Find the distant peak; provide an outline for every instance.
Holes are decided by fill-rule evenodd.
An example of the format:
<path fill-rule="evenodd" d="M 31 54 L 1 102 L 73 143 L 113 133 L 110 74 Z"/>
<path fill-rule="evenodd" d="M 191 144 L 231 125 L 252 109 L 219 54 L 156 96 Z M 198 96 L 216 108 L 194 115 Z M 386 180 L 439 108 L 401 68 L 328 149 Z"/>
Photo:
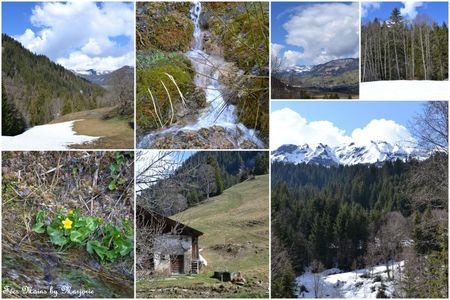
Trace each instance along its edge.
<path fill-rule="evenodd" d="M 404 161 L 413 158 L 420 160 L 426 159 L 430 153 L 425 154 L 418 151 L 407 149 L 399 145 L 393 145 L 385 141 L 370 141 L 370 143 L 363 145 L 356 145 L 354 142 L 346 144 L 342 144 L 335 146 L 331 146 L 321 143 L 312 146 L 305 144 L 300 146 L 290 145 L 283 145 L 271 154 L 274 161 L 281 161 L 286 163 L 301 164 L 301 163 L 328 166 L 367 164 L 375 164 L 379 165 L 387 161 L 394 161 L 398 159 Z"/>

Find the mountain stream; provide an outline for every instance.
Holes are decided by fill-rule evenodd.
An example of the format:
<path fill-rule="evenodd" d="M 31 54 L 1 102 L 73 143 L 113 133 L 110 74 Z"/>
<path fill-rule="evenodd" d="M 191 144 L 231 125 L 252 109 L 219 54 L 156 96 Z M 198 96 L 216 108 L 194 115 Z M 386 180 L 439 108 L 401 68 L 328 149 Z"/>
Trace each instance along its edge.
<path fill-rule="evenodd" d="M 225 61 L 223 57 L 215 55 L 210 55 L 204 52 L 202 48 L 204 33 L 201 29 L 200 22 L 200 18 L 202 11 L 202 7 L 200 2 L 194 2 L 190 12 L 190 16 L 194 24 L 193 39 L 193 48 L 185 54 L 191 61 L 196 74 L 194 80 L 196 86 L 205 92 L 206 100 L 206 107 L 199 112 L 197 120 L 187 124 L 179 125 L 176 124 L 172 126 L 144 136 L 137 146 L 140 148 L 155 148 L 155 141 L 168 136 L 172 136 L 182 133 L 192 133 L 199 132 L 199 135 L 191 135 L 198 139 L 201 135 L 204 141 L 189 148 L 264 148 L 264 144 L 256 135 L 255 131 L 246 127 L 245 125 L 239 122 L 236 113 L 236 107 L 225 100 L 223 91 L 225 87 L 220 81 L 221 74 L 232 64 Z M 222 133 L 211 140 L 204 137 L 206 132 L 214 131 Z M 172 145 L 172 148 L 180 148 L 184 145 Z"/>

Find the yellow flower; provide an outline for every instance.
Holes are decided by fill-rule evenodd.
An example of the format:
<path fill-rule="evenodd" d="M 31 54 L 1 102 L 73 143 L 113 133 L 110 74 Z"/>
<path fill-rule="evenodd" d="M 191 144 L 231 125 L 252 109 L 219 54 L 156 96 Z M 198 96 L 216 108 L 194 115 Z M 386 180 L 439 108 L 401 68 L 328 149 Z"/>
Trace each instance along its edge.
<path fill-rule="evenodd" d="M 69 215 L 73 215 L 74 214 L 74 210 L 70 210 L 69 213 Z"/>
<path fill-rule="evenodd" d="M 72 227 L 72 225 L 73 221 L 72 221 L 68 218 L 67 218 L 63 221 L 62 222 L 65 229 L 71 229 Z"/>

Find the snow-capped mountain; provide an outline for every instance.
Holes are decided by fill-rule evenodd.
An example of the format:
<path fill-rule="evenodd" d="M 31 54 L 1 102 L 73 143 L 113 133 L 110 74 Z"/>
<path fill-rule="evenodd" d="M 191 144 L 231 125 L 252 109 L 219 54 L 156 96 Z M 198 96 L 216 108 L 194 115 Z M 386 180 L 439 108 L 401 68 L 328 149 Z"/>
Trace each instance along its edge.
<path fill-rule="evenodd" d="M 89 69 L 87 70 L 83 70 L 73 71 L 74 73 L 78 75 L 89 76 L 103 75 L 111 73 L 112 71 L 107 70 L 105 71 L 98 71 L 94 69 Z"/>
<path fill-rule="evenodd" d="M 286 72 L 291 72 L 298 73 L 309 72 L 312 68 L 313 66 L 306 65 L 303 65 L 299 66 L 292 66 L 283 70 Z"/>
<path fill-rule="evenodd" d="M 281 146 L 276 150 L 272 152 L 272 160 L 282 162 L 297 164 L 303 163 L 327 166 L 366 164 L 375 164 L 380 165 L 386 161 L 394 161 L 398 159 L 405 161 L 412 158 L 420 159 L 425 159 L 427 156 L 421 153 L 382 141 L 372 142 L 366 145 L 356 145 L 355 143 L 345 144 L 333 147 L 321 143 L 314 145 L 303 144 L 299 146 L 290 144 Z"/>

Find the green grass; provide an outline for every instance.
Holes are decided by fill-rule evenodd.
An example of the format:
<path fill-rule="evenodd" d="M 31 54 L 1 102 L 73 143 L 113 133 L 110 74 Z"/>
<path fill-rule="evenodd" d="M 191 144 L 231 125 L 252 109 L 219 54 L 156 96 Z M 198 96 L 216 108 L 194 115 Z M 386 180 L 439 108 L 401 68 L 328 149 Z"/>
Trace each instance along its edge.
<path fill-rule="evenodd" d="M 91 143 L 71 145 L 71 149 L 129 149 L 134 147 L 134 131 L 129 125 L 128 119 L 117 117 L 106 119 L 104 118 L 116 107 L 106 107 L 92 110 L 78 112 L 65 115 L 51 122 L 51 124 L 76 120 L 81 120 L 74 123 L 74 131 L 79 135 L 100 136 L 101 138 Z"/>
<path fill-rule="evenodd" d="M 264 175 L 236 185 L 225 191 L 222 195 L 212 198 L 207 202 L 187 210 L 174 216 L 174 218 L 204 233 L 199 240 L 199 247 L 204 250 L 200 253 L 208 262 L 208 266 L 202 271 L 209 272 L 224 270 L 241 272 L 245 275 L 257 278 L 262 280 L 268 277 L 269 227 L 268 176 Z M 236 256 L 216 248 L 223 245 L 239 245 L 245 247 Z"/>
<path fill-rule="evenodd" d="M 177 297 L 173 293 L 173 288 L 184 289 L 183 297 L 215 297 L 252 298 L 267 297 L 269 270 L 269 203 L 268 199 L 269 179 L 268 175 L 263 175 L 236 185 L 226 190 L 220 195 L 176 215 L 171 217 L 204 233 L 199 239 L 200 254 L 207 260 L 209 266 L 203 267 L 200 274 L 167 278 L 137 280 L 137 296 L 154 297 Z M 226 271 L 240 272 L 247 282 L 246 286 L 241 287 L 228 283 L 223 283 L 211 277 L 214 271 Z M 159 291 L 160 294 L 155 294 L 153 289 L 166 289 L 170 290 L 169 294 Z M 239 251 L 229 253 L 228 249 L 234 250 L 239 249 Z M 208 290 L 216 291 L 208 294 Z M 221 287 L 221 292 L 216 292 Z"/>

